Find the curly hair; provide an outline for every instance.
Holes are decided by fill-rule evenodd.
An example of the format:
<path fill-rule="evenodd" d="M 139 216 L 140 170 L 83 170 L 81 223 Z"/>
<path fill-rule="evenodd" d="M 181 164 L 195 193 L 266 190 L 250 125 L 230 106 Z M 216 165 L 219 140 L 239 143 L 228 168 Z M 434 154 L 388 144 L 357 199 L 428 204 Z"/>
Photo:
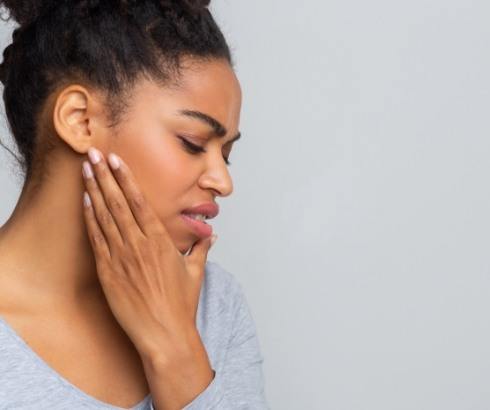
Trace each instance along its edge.
<path fill-rule="evenodd" d="M 8 0 L 0 2 L 0 6 L 9 10 L 8 20 L 13 18 L 19 25 L 13 32 L 13 42 L 5 48 L 0 66 L 0 81 L 4 84 L 3 97 L 8 123 L 21 157 L 15 155 L 27 182 L 33 174 L 33 169 L 42 169 L 40 162 L 50 148 L 48 141 L 40 141 L 38 137 L 40 130 L 39 118 L 49 95 L 60 86 L 73 81 L 79 81 L 103 91 L 107 99 L 108 117 L 112 127 L 117 125 L 127 104 L 126 93 L 141 75 L 146 75 L 163 85 L 177 83 L 182 71 L 182 57 L 191 57 L 199 60 L 224 59 L 233 67 L 232 57 L 225 38 L 209 10 L 210 0 Z"/>

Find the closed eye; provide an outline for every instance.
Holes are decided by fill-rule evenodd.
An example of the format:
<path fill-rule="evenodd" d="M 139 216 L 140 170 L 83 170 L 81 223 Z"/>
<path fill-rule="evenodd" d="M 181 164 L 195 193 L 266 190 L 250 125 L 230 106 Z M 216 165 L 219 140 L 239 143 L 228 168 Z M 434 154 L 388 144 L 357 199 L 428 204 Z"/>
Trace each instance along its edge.
<path fill-rule="evenodd" d="M 202 147 L 198 145 L 194 144 L 190 142 L 185 138 L 184 138 L 180 136 L 177 137 L 181 140 L 184 147 L 190 153 L 194 155 L 198 155 L 198 154 L 206 152 L 206 150 Z M 232 164 L 231 163 L 227 157 L 223 157 L 223 158 L 228 167 Z"/>

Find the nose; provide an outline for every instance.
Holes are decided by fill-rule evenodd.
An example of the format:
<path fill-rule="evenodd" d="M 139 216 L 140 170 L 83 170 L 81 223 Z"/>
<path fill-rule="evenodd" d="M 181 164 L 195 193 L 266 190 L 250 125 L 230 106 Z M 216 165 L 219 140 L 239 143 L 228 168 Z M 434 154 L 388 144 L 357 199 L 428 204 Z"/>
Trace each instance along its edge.
<path fill-rule="evenodd" d="M 231 195 L 233 191 L 233 182 L 229 172 L 228 167 L 220 152 L 217 156 L 209 155 L 205 172 L 201 176 L 199 180 L 199 185 L 204 189 L 211 189 L 216 191 L 217 195 L 224 197 Z"/>

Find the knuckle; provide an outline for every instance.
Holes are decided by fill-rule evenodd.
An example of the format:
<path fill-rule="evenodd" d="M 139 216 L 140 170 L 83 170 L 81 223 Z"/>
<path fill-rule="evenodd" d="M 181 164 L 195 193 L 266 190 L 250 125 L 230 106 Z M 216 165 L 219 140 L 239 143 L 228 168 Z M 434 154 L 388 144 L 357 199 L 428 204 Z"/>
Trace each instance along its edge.
<path fill-rule="evenodd" d="M 85 180 L 86 182 L 87 187 L 89 192 L 93 192 L 96 188 L 97 190 L 97 183 L 95 179 L 96 178 L 90 178 Z"/>
<path fill-rule="evenodd" d="M 99 175 L 99 177 L 103 177 L 102 178 L 106 177 L 109 171 L 108 171 L 107 167 L 104 162 L 105 161 L 101 161 L 96 165 L 98 165 L 97 167 Z"/>
<path fill-rule="evenodd" d="M 134 252 L 142 248 L 144 248 L 144 246 L 139 238 L 138 238 L 134 235 L 129 235 L 128 239 L 127 237 L 127 242 L 129 246 L 130 249 Z"/>
<path fill-rule="evenodd" d="M 118 213 L 122 213 L 124 210 L 124 205 L 122 201 L 119 198 L 115 197 L 110 197 L 108 200 L 108 205 L 111 210 Z"/>
<path fill-rule="evenodd" d="M 132 199 L 132 204 L 137 211 L 142 212 L 144 211 L 146 204 L 145 198 L 144 198 L 142 194 L 136 194 Z"/>
<path fill-rule="evenodd" d="M 105 212 L 104 212 L 99 216 L 100 220 L 100 223 L 103 225 L 108 225 L 112 223 L 112 217 L 109 213 Z"/>
<path fill-rule="evenodd" d="M 129 180 L 127 175 L 125 171 L 124 173 L 122 167 L 120 167 L 119 170 L 120 171 L 118 175 L 118 180 L 119 180 L 121 184 L 127 185 L 129 184 Z"/>
<path fill-rule="evenodd" d="M 205 274 L 204 269 L 199 265 L 200 266 L 196 266 L 193 272 L 194 277 L 199 280 L 201 280 L 204 278 Z"/>
<path fill-rule="evenodd" d="M 136 240 L 139 245 L 143 248 L 147 248 L 151 246 L 151 241 L 149 241 L 147 237 L 143 234 L 135 234 Z"/>
<path fill-rule="evenodd" d="M 92 233 L 92 240 L 94 244 L 98 247 L 101 247 L 103 244 L 105 240 L 105 239 L 100 232 L 94 232 L 96 233 Z"/>

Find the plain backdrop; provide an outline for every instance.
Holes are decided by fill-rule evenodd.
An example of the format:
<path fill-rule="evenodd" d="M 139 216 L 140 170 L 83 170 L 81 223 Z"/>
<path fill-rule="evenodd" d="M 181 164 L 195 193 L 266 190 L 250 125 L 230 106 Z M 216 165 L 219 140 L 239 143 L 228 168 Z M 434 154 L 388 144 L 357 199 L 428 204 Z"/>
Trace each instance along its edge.
<path fill-rule="evenodd" d="M 490 259 L 490 190 L 488 182 L 490 171 L 490 60 L 489 56 L 490 4 L 482 0 L 373 0 L 247 1 L 215 0 L 211 7 L 233 50 L 244 95 L 241 125 L 243 136 L 232 151 L 230 168 L 235 188 L 232 196 L 218 200 L 222 212 L 212 225 L 220 237 L 208 256 L 236 276 L 243 285 L 255 318 L 263 352 L 267 396 L 272 409 L 347 410 L 486 410 L 490 409 Z M 10 156 L 2 149 L 0 173 L 1 193 L 0 222 L 6 219 L 15 205 L 20 188 Z M 2 49 L 10 42 L 12 25 L 3 23 L 1 30 Z M 1 138 L 10 142 L 5 126 Z"/>

